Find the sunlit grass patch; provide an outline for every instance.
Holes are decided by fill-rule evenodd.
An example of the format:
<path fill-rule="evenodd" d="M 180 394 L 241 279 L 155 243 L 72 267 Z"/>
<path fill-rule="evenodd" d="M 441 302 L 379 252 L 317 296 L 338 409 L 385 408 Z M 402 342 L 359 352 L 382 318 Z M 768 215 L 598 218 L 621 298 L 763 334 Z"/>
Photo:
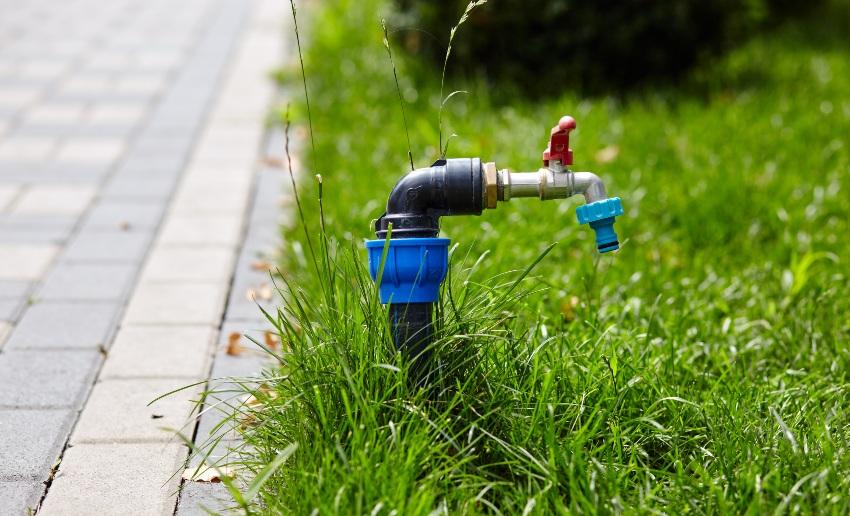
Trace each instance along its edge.
<path fill-rule="evenodd" d="M 399 85 L 388 62 L 380 22 L 384 1 L 332 0 L 316 8 L 305 53 L 316 149 L 309 160 L 322 175 L 321 183 L 307 177 L 299 184 L 305 220 L 286 230 L 282 311 L 270 315 L 281 336 L 280 362 L 259 381 L 258 404 L 236 408 L 252 423 L 244 428 L 248 446 L 237 460 L 260 473 L 294 442 L 299 446 L 257 491 L 260 512 L 322 513 L 549 512 L 850 512 L 849 401 L 850 290 L 847 271 L 850 225 L 850 57 L 840 8 L 828 23 L 806 19 L 758 38 L 693 79 L 702 87 L 641 94 L 628 99 L 564 97 L 506 103 L 486 84 L 459 85 L 470 92 L 447 103 L 437 124 L 442 99 L 438 74 L 393 52 Z M 444 372 L 434 390 L 411 389 L 406 365 L 392 350 L 385 314 L 366 271 L 362 240 L 373 237 L 369 222 L 380 214 L 391 186 L 409 167 L 408 147 L 417 167 L 439 157 L 444 134 L 456 133 L 449 155 L 483 157 L 514 169 L 536 169 L 549 127 L 563 114 L 573 114 L 580 125 L 572 141 L 577 167 L 601 173 L 612 194 L 622 197 L 627 214 L 617 225 L 625 245 L 615 256 L 596 257 L 588 230 L 574 223 L 573 203 L 512 202 L 482 217 L 444 218 L 443 231 L 454 240 L 451 275 L 441 295 L 436 359 Z M 509 286 L 555 242 L 559 242 L 510 295 Z M 405 102 L 410 148 L 397 101 L 399 92 Z M 293 119 L 306 124 L 306 106 L 293 106 Z M 389 38 L 403 39 L 404 33 L 388 30 Z"/>

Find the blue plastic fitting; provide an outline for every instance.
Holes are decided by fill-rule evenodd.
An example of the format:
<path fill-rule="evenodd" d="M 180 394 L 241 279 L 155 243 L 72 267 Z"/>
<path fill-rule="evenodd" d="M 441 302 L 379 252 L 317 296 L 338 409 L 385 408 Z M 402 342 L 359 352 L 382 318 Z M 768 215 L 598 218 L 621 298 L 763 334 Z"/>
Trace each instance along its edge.
<path fill-rule="evenodd" d="M 434 303 L 438 301 L 440 285 L 446 276 L 448 268 L 448 247 L 451 239 L 443 238 L 397 238 L 388 240 L 387 255 L 379 288 L 381 302 L 385 304 Z M 373 280 L 377 280 L 386 241 L 382 239 L 366 241 L 369 263 L 369 271 Z"/>
<path fill-rule="evenodd" d="M 619 197 L 614 197 L 579 206 L 576 210 L 576 214 L 579 224 L 587 223 L 595 231 L 597 248 L 600 253 L 610 252 L 619 249 L 619 244 L 616 233 L 613 228 L 616 216 L 620 216 L 624 213 L 621 201 Z"/>

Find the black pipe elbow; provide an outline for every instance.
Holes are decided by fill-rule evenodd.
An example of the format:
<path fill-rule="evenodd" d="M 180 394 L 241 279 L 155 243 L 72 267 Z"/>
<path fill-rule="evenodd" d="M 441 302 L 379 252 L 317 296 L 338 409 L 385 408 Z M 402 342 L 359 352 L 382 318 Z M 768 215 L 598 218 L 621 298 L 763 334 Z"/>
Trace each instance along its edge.
<path fill-rule="evenodd" d="M 392 224 L 391 238 L 436 237 L 439 231 L 439 217 L 451 215 L 480 215 L 484 207 L 484 181 L 480 158 L 458 158 L 438 161 L 430 167 L 412 171 L 399 180 L 388 197 L 386 212 L 375 222 L 375 230 L 378 238 L 385 238 L 388 228 Z"/>

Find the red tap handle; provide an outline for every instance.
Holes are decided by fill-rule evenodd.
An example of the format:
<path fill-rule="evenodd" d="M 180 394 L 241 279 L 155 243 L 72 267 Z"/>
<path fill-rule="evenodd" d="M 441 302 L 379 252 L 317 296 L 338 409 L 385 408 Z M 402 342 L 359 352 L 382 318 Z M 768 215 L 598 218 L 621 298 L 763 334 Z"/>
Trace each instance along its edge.
<path fill-rule="evenodd" d="M 571 116 L 563 116 L 559 121 L 558 125 L 552 128 L 549 143 L 543 154 L 543 158 L 544 166 L 549 166 L 549 160 L 558 160 L 564 165 L 571 165 L 573 162 L 573 156 L 572 151 L 569 147 L 569 132 L 576 128 L 576 122 Z"/>

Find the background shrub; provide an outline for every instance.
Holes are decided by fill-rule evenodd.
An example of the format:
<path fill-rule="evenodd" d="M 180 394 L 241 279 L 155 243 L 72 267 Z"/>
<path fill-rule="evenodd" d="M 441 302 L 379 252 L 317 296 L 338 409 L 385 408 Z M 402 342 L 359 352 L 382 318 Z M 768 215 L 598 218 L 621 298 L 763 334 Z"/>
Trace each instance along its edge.
<path fill-rule="evenodd" d="M 643 0 L 607 0 L 590 2 L 577 0 L 493 0 L 475 10 L 454 42 L 450 67 L 452 73 L 466 75 L 481 73 L 490 80 L 532 94 L 553 94 L 568 89 L 589 93 L 606 92 L 625 92 L 649 83 L 657 84 L 677 79 L 696 64 L 731 47 L 770 22 L 800 13 L 800 4 L 791 9 L 789 0 L 683 0 L 655 2 Z M 400 13 L 396 26 L 420 29 L 405 32 L 404 41 L 409 51 L 429 57 L 438 71 L 442 64 L 449 32 L 469 0 L 396 0 Z M 820 2 L 806 2 L 807 7 Z"/>

